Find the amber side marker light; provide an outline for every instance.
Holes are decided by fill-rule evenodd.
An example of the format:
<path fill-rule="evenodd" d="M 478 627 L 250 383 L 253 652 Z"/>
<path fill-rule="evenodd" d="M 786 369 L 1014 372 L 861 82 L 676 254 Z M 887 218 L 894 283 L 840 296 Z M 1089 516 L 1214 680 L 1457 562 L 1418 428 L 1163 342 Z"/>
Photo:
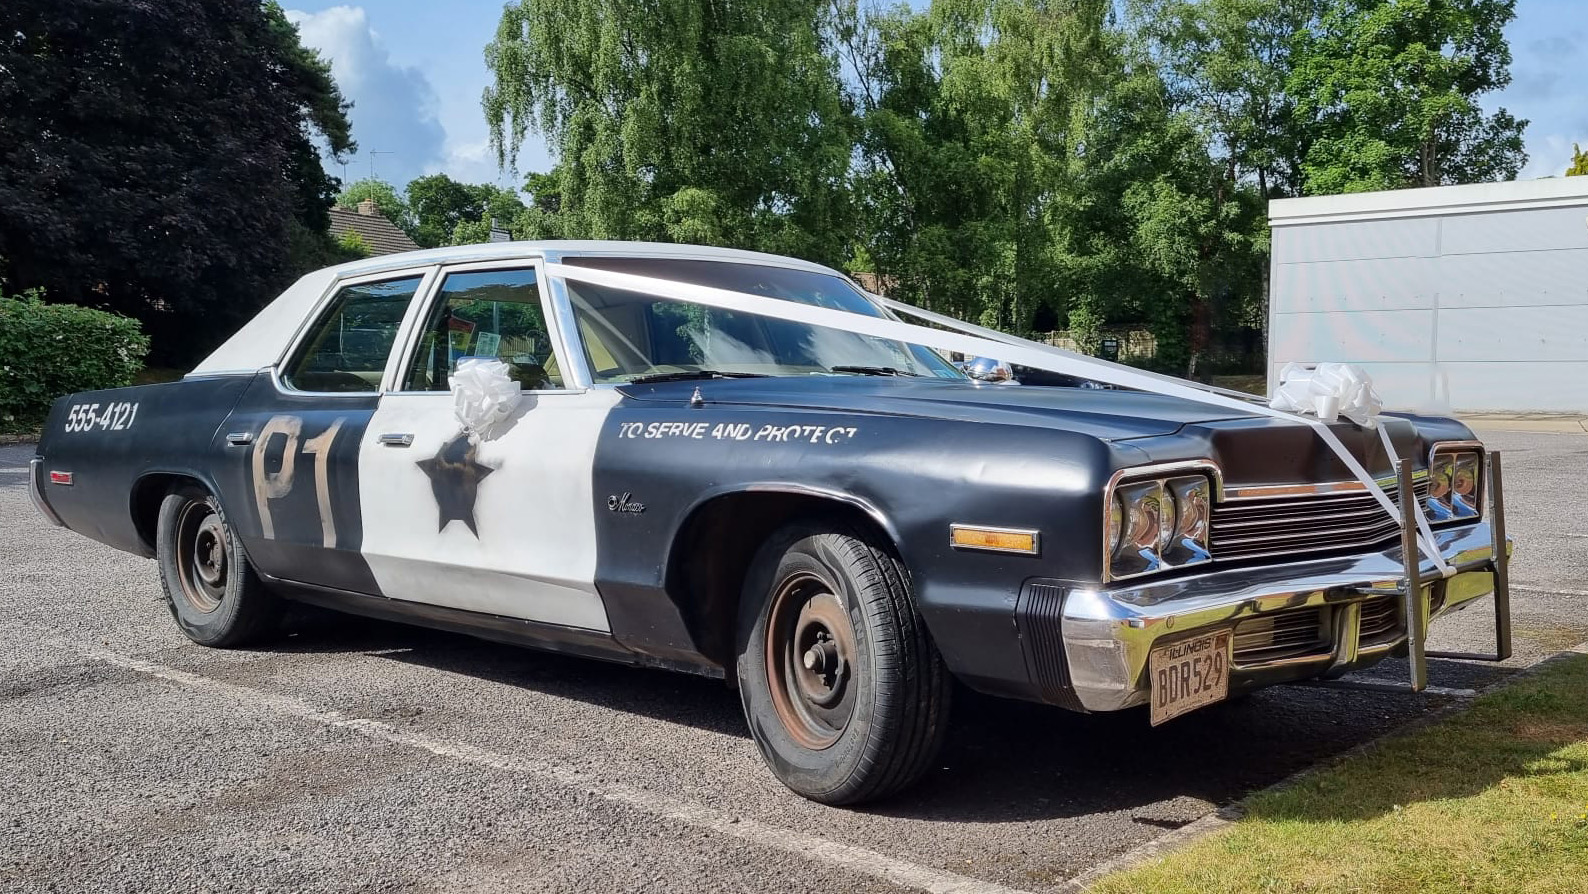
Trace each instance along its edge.
<path fill-rule="evenodd" d="M 954 524 L 950 526 L 951 533 L 950 542 L 952 547 L 1036 555 L 1039 551 L 1038 531 L 1033 530 L 985 527 Z"/>

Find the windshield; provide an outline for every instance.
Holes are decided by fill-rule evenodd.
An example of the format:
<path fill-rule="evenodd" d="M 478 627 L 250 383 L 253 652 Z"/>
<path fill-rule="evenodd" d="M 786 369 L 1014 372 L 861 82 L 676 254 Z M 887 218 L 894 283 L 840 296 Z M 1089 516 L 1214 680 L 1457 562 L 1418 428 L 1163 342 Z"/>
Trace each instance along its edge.
<path fill-rule="evenodd" d="M 734 376 L 897 375 L 960 379 L 964 375 L 928 348 L 811 325 L 664 299 L 646 294 L 569 280 L 567 287 L 586 355 L 596 383 L 620 383 L 694 373 L 709 373 Z M 632 258 L 569 258 L 566 263 L 732 290 L 878 317 L 886 314 L 844 279 L 828 274 L 759 265 L 676 259 Z"/>

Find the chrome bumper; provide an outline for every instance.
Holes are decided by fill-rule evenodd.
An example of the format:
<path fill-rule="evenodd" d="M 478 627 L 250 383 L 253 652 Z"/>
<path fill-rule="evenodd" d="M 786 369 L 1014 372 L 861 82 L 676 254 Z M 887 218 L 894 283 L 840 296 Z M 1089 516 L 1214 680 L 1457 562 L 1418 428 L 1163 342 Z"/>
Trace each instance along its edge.
<path fill-rule="evenodd" d="M 1238 654 L 1231 663 L 1231 692 L 1276 683 L 1335 675 L 1373 663 L 1402 648 L 1412 660 L 1410 691 L 1426 687 L 1425 639 L 1429 620 L 1495 593 L 1497 655 L 1457 657 L 1503 660 L 1511 653 L 1507 569 L 1512 546 L 1505 534 L 1498 454 L 1490 454 L 1490 511 L 1480 523 L 1435 532 L 1436 546 L 1451 572 L 1445 577 L 1432 560 L 1405 562 L 1406 555 L 1418 556 L 1406 541 L 1377 553 L 1199 574 L 1168 580 L 1097 589 L 1072 589 L 1063 596 L 1060 625 L 1070 685 L 1080 706 L 1089 711 L 1114 711 L 1148 702 L 1150 690 L 1146 667 L 1154 645 L 1210 629 L 1233 628 L 1245 619 L 1300 609 L 1329 608 L 1320 614 L 1329 628 L 1325 645 L 1304 655 L 1242 665 Z M 1360 635 L 1363 603 L 1388 597 L 1395 598 L 1399 626 L 1395 635 L 1364 643 Z M 1403 505 L 1411 507 L 1409 468 L 1404 478 Z"/>
<path fill-rule="evenodd" d="M 28 491 L 30 499 L 36 510 L 55 526 L 64 526 L 63 522 L 59 517 L 49 506 L 45 500 L 41 488 L 42 467 L 43 461 L 40 457 L 34 457 L 30 462 L 28 474 Z"/>

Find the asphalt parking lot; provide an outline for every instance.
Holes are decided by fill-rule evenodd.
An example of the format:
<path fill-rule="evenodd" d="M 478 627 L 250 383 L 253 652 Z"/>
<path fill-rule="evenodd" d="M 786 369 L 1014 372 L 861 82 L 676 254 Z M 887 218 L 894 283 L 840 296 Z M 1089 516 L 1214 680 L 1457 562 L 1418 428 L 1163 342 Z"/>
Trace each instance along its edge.
<path fill-rule="evenodd" d="M 28 505 L 23 476 L 31 446 L 0 447 L 0 814 L 0 889 L 8 891 L 886 891 L 1057 891 L 1077 876 L 1245 794 L 1449 703 L 1456 696 L 1368 694 L 1296 687 L 1277 688 L 1152 729 L 1140 714 L 1091 717 L 972 696 L 960 700 L 941 766 L 908 796 L 871 809 L 842 811 L 808 803 L 782 789 L 761 764 L 731 693 L 712 681 L 554 656 L 388 624 L 307 616 L 274 648 L 220 653 L 191 644 L 176 631 L 160 599 L 154 565 L 49 526 Z M 1503 667 L 1435 661 L 1431 682 L 1447 689 L 1480 686 L 1588 637 L 1588 504 L 1581 499 L 1588 435 L 1485 431 L 1490 447 L 1506 450 L 1517 656 Z M 1487 601 L 1436 628 L 1435 649 L 1488 649 Z M 1387 662 L 1374 673 L 1393 677 L 1404 666 Z"/>

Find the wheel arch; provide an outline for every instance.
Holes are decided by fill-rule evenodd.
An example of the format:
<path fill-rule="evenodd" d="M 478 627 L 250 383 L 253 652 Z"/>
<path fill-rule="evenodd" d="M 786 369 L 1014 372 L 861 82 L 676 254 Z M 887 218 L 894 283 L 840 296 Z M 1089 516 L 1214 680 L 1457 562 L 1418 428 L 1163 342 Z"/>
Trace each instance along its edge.
<path fill-rule="evenodd" d="M 156 552 L 156 538 L 160 508 L 165 496 L 177 486 L 183 484 L 191 484 L 205 490 L 219 500 L 221 492 L 212 481 L 192 470 L 149 470 L 139 475 L 133 483 L 129 497 L 129 512 L 145 557 L 153 557 Z"/>
<path fill-rule="evenodd" d="M 708 658 L 724 667 L 729 684 L 734 684 L 738 608 L 746 574 L 759 548 L 773 533 L 791 522 L 810 519 L 830 519 L 874 533 L 900 555 L 900 541 L 896 527 L 878 507 L 854 495 L 783 483 L 763 483 L 724 489 L 705 495 L 689 510 L 672 540 L 666 564 L 665 583 L 668 592 L 686 597 L 679 604 L 687 605 L 698 648 Z"/>

